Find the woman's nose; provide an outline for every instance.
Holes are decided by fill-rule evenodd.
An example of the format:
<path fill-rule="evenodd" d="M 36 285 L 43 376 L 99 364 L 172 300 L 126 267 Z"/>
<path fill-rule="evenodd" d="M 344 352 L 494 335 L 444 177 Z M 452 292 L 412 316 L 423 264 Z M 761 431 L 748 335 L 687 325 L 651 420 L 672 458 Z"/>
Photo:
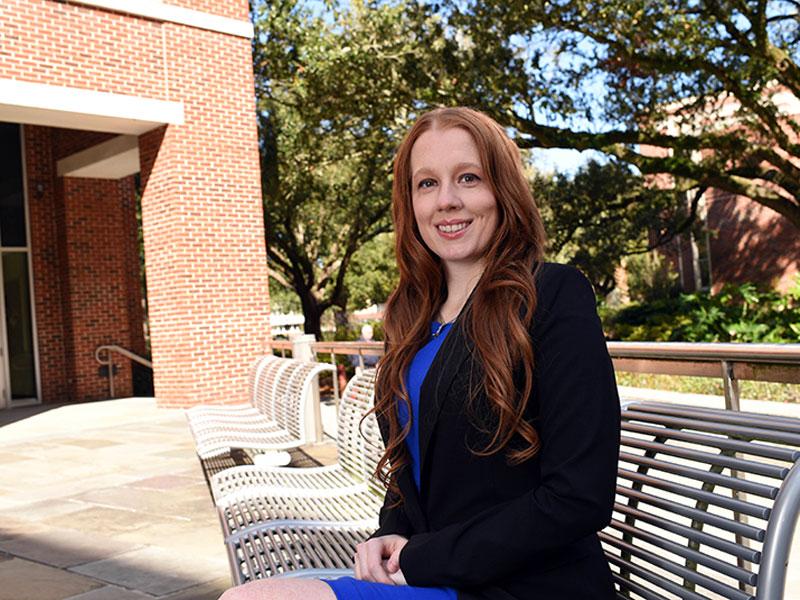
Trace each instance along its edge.
<path fill-rule="evenodd" d="M 440 185 L 437 201 L 437 208 L 440 210 L 446 210 L 461 207 L 461 200 L 457 187 L 449 183 L 445 183 Z"/>

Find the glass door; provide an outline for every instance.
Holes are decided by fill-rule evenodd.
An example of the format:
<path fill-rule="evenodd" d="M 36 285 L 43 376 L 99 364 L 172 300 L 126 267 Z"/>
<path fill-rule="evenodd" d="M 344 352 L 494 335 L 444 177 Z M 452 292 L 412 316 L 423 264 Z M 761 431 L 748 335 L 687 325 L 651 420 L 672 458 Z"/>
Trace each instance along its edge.
<path fill-rule="evenodd" d="M 3 286 L 0 301 L 0 408 L 37 400 L 37 377 L 29 263 L 29 244 L 26 219 L 20 129 L 18 124 L 0 123 L 0 282 Z"/>

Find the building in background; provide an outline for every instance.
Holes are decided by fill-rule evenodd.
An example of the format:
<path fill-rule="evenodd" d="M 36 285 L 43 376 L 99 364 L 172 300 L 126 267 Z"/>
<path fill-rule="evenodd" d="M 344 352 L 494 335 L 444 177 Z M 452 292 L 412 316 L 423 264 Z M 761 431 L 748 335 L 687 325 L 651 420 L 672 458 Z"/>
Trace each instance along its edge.
<path fill-rule="evenodd" d="M 146 354 L 137 219 L 137 197 L 140 193 L 150 339 L 156 398 L 164 406 L 244 399 L 246 367 L 262 350 L 270 334 L 266 254 L 261 197 L 251 55 L 252 30 L 246 0 L 75 0 L 2 0 L 0 7 L 0 244 L 3 294 L 0 303 L 0 407 L 108 398 L 108 372 L 95 361 L 95 350 L 102 345 L 116 345 L 140 355 Z M 114 355 L 116 396 L 134 393 L 130 360 Z"/>
<path fill-rule="evenodd" d="M 787 218 L 773 210 L 744 196 L 740 196 L 710 187 L 702 196 L 698 204 L 697 218 L 692 229 L 680 235 L 660 250 L 670 261 L 679 275 L 683 291 L 709 290 L 716 293 L 725 285 L 751 282 L 783 292 L 790 288 L 800 273 L 800 232 Z M 772 89 L 770 98 L 780 112 L 789 118 L 800 119 L 800 100 L 788 90 Z M 737 127 L 738 101 L 731 97 L 724 97 L 712 117 L 717 128 Z M 665 122 L 664 132 L 676 135 L 685 130 L 692 131 L 696 123 L 670 119 Z M 672 186 L 672 178 L 668 176 L 657 176 L 654 180 L 657 186 Z M 654 156 L 664 155 L 664 149 L 650 147 L 650 154 Z M 694 189 L 686 194 L 687 210 L 694 195 Z"/>

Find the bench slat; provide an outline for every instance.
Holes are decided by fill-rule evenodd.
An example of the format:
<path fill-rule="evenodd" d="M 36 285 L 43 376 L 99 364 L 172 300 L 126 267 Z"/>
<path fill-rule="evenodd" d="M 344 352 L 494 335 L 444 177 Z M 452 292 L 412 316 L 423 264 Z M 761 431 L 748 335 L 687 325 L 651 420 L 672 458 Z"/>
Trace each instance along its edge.
<path fill-rule="evenodd" d="M 612 519 L 609 527 L 621 533 L 629 542 L 636 539 L 667 551 L 688 561 L 702 565 L 746 584 L 755 585 L 756 581 L 756 574 L 752 572 L 721 560 L 678 543 L 667 539 L 639 528 L 628 525 L 616 519 Z"/>
<path fill-rule="evenodd" d="M 622 446 L 633 447 L 649 451 L 692 460 L 696 462 L 701 462 L 711 465 L 725 467 L 735 470 L 764 476 L 782 480 L 788 475 L 789 468 L 776 466 L 720 454 L 714 454 L 659 442 L 654 442 L 622 435 L 621 440 Z"/>
<path fill-rule="evenodd" d="M 693 442 L 702 445 L 777 460 L 782 460 L 793 463 L 800 459 L 800 451 L 778 446 L 751 441 L 745 441 L 723 437 L 718 434 L 713 435 L 697 433 L 657 426 L 653 426 L 623 421 L 622 430 L 660 437 L 668 437 L 672 439 Z"/>
<path fill-rule="evenodd" d="M 628 408 L 625 412 L 625 419 L 639 420 L 693 430 L 720 433 L 739 437 L 743 439 L 754 439 L 800 445 L 800 433 L 789 432 L 776 429 L 766 429 L 762 427 L 723 424 L 715 422 L 696 419 L 673 417 L 660 414 L 642 413 Z"/>
<path fill-rule="evenodd" d="M 696 585 L 700 586 L 731 600 L 754 600 L 754 597 L 740 590 L 718 582 L 703 574 L 667 559 L 656 555 L 646 550 L 617 538 L 605 532 L 598 534 L 604 542 L 624 552 L 643 560 Z M 656 577 L 659 583 L 653 582 L 663 587 L 668 580 L 664 578 Z M 705 598 L 699 595 L 695 594 L 690 596 L 680 596 L 690 598 Z M 633 566 L 629 562 L 625 568 Z M 684 589 L 684 593 L 690 590 Z"/>
<path fill-rule="evenodd" d="M 688 540 L 696 541 L 752 563 L 760 563 L 761 553 L 740 544 L 735 543 L 694 528 L 685 526 L 666 519 L 626 505 L 615 503 L 614 510 L 627 516 L 633 517 L 636 521 L 645 522 L 672 533 L 682 536 Z M 748 583 L 755 584 L 752 581 Z"/>
<path fill-rule="evenodd" d="M 738 478 L 706 471 L 684 465 L 680 465 L 666 461 L 621 451 L 619 455 L 621 461 L 648 467 L 655 470 L 682 476 L 695 480 L 724 487 L 742 492 L 756 495 L 773 500 L 777 497 L 778 491 L 777 487 L 767 485 L 749 481 Z"/>
<path fill-rule="evenodd" d="M 731 519 L 702 510 L 674 502 L 670 500 L 651 495 L 641 491 L 618 485 L 616 489 L 618 495 L 639 501 L 678 515 L 703 523 L 758 542 L 763 542 L 765 537 L 765 530 Z"/>
<path fill-rule="evenodd" d="M 607 558 L 611 564 L 618 567 L 622 570 L 628 571 L 643 579 L 648 582 L 676 595 L 683 600 L 707 600 L 706 598 L 683 587 L 665 578 L 658 576 L 636 564 L 625 560 L 615 555 L 607 555 Z M 622 586 L 634 590 L 648 600 L 654 599 L 659 600 L 666 599 L 666 597 L 649 590 L 636 583 L 624 578 L 617 574 L 613 573 L 614 580 Z"/>
<path fill-rule="evenodd" d="M 770 508 L 733 498 L 722 496 L 718 494 L 694 488 L 652 476 L 634 472 L 620 467 L 618 471 L 618 477 L 639 483 L 649 485 L 653 487 L 714 505 L 747 515 L 765 520 L 769 518 Z"/>

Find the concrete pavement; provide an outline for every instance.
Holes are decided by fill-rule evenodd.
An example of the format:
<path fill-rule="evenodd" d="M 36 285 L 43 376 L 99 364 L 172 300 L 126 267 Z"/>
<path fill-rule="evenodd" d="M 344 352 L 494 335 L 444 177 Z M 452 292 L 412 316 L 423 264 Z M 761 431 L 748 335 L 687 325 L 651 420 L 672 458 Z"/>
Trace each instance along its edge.
<path fill-rule="evenodd" d="M 158 409 L 152 397 L 115 400 L 53 407 L 41 406 L 0 411 L 0 600 L 214 600 L 230 585 L 229 572 L 218 521 L 182 410 Z M 800 600 L 800 535 L 795 535 L 786 600 Z M 800 417 L 800 405 L 744 401 L 742 409 Z M 622 397 L 668 401 L 677 399 L 668 393 L 621 387 Z M 305 449 L 321 462 L 330 462 L 336 455 L 330 444 Z M 698 396 L 690 399 L 699 405 L 725 406 L 720 398 Z M 322 408 L 326 431 L 334 430 L 332 406 Z"/>

